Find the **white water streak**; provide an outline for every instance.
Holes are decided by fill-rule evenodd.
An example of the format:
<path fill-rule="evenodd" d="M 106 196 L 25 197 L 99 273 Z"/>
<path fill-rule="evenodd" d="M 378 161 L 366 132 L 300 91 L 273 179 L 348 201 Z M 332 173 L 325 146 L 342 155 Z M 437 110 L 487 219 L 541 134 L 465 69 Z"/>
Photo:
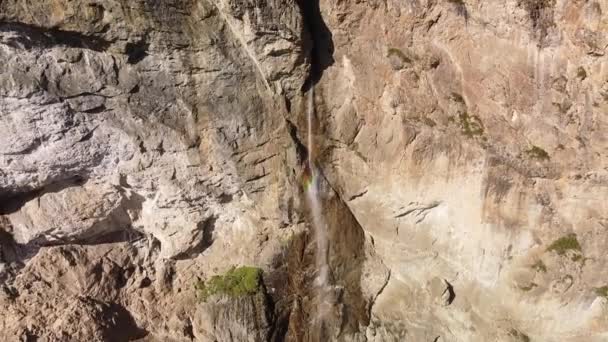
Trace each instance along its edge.
<path fill-rule="evenodd" d="M 327 262 L 328 240 L 326 223 L 323 217 L 322 206 L 319 197 L 319 190 L 318 183 L 319 175 L 314 163 L 314 154 L 315 150 L 314 141 L 314 134 L 313 121 L 315 113 L 314 100 L 314 87 L 308 92 L 308 111 L 307 115 L 308 125 L 308 165 L 311 175 L 311 183 L 306 191 L 308 200 L 310 205 L 315 233 L 316 245 L 316 263 L 318 274 L 316 281 L 316 285 L 323 289 L 328 285 L 328 267 Z"/>

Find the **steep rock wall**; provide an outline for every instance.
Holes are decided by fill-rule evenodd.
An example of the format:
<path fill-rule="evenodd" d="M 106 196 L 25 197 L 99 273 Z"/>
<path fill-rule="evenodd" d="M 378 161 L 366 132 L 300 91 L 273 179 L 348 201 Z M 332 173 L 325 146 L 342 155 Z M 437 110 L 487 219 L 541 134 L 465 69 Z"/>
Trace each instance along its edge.
<path fill-rule="evenodd" d="M 376 341 L 599 341 L 607 338 L 606 298 L 602 290 L 607 276 L 605 249 L 607 212 L 606 133 L 608 108 L 606 55 L 607 5 L 600 1 L 498 1 L 321 1 L 320 10 L 332 36 L 335 63 L 323 72 L 316 101 L 322 105 L 325 148 L 324 170 L 366 232 L 375 240 L 374 248 L 391 271 L 390 281 L 372 307 L 372 323 L 368 337 Z"/>
<path fill-rule="evenodd" d="M 7 341 L 189 341 L 194 340 L 355 341 L 604 341 L 608 332 L 608 278 L 605 253 L 608 226 L 606 155 L 608 84 L 606 61 L 607 6 L 601 1 L 462 0 L 352 1 L 241 0 L 85 1 L 42 0 L 34 3 L 4 0 L 0 6 L 0 128 L 0 328 Z M 315 160 L 321 170 L 320 195 L 329 238 L 330 295 L 321 297 L 315 283 L 315 237 L 300 181 L 307 156 L 307 93 L 315 90 L 314 142 L 320 147 Z M 247 298 L 215 297 L 203 304 L 193 285 L 238 265 L 255 265 L 264 269 L 263 292 Z M 331 308 L 322 320 L 316 314 L 319 306 Z"/>

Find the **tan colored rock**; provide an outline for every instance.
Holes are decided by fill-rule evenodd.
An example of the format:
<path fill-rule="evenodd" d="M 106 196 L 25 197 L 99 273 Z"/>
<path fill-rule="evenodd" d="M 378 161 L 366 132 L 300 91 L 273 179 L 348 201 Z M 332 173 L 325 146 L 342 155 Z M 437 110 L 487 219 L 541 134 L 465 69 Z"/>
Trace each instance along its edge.
<path fill-rule="evenodd" d="M 120 230 L 131 223 L 127 212 L 128 208 L 128 195 L 122 194 L 114 185 L 101 183 L 103 184 L 86 184 L 82 186 L 75 185 L 59 192 L 49 192 L 40 196 L 35 200 L 27 202 L 15 213 L 7 215 L 13 229 L 11 233 L 17 243 L 26 244 L 34 241 L 42 243 L 55 243 L 78 242 L 78 239 L 84 240 L 91 239 Z"/>
<path fill-rule="evenodd" d="M 607 20 L 601 2 L 581 3 L 557 1 L 538 6 L 524 0 L 493 3 L 478 1 L 448 2 L 377 2 L 365 3 L 321 1 L 321 14 L 333 35 L 335 64 L 325 70 L 317 89 L 317 103 L 323 103 L 324 133 L 336 140 L 326 144 L 324 170 L 333 186 L 338 189 L 364 230 L 372 236 L 377 254 L 391 271 L 391 279 L 372 307 L 372 320 L 379 335 L 369 340 L 383 341 L 404 332 L 413 340 L 481 341 L 514 339 L 586 341 L 604 339 L 608 326 L 594 323 L 607 317 L 595 308 L 599 299 L 595 289 L 607 270 L 581 261 L 586 257 L 603 261 L 599 247 L 608 210 L 602 200 L 606 195 L 606 121 L 603 115 L 608 105 L 600 91 L 606 80 L 604 64 L 605 43 L 598 51 L 596 35 Z M 568 252 L 561 256 L 547 250 L 555 240 L 575 232 L 581 247 L 580 257 Z M 334 135 L 342 125 L 352 124 L 353 118 L 343 118 L 338 109 L 349 105 L 360 124 L 356 138 Z M 437 279 L 446 279 L 453 287 L 456 299 L 446 308 L 433 303 L 444 293 Z M 541 258 L 545 266 L 534 272 L 534 264 Z M 427 293 L 425 284 L 435 284 Z"/>
<path fill-rule="evenodd" d="M 311 1 L 279 0 L 121 1 L 0 1 L 0 154 L 0 328 L 4 339 L 54 341 L 208 341 L 568 341 L 604 341 L 608 333 L 606 247 L 608 240 L 607 174 L 608 72 L 606 66 L 608 7 L 601 1 L 430 1 Z M 236 265 L 261 266 L 267 296 L 197 300 L 193 286 Z M 326 227 L 328 285 L 321 289 L 314 281 L 319 272 L 313 222 L 302 184 L 309 155 L 319 167 L 319 198 Z M 312 113 L 314 151 L 308 151 L 308 113 Z M 314 112 L 309 108 L 308 95 L 314 95 Z"/>

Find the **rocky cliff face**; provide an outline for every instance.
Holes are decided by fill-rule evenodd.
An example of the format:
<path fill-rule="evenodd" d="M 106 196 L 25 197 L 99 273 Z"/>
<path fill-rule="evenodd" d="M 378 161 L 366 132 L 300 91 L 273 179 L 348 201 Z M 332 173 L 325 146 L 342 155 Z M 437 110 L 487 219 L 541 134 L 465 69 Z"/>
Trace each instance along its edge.
<path fill-rule="evenodd" d="M 297 1 L 205 0 L 44 0 L 33 2 L 0 0 L 0 189 L 0 328 L 5 341 L 605 341 L 608 337 L 608 261 L 604 252 L 608 242 L 608 115 L 608 4 L 602 1 L 512 0 L 497 2 L 474 0 Z M 330 287 L 321 297 L 316 278 L 314 231 L 302 184 L 307 147 L 307 96 L 314 90 L 314 158 L 320 170 L 320 196 L 329 244 Z M 202 299 L 197 286 L 242 264 L 263 269 L 254 294 L 220 290 Z"/>

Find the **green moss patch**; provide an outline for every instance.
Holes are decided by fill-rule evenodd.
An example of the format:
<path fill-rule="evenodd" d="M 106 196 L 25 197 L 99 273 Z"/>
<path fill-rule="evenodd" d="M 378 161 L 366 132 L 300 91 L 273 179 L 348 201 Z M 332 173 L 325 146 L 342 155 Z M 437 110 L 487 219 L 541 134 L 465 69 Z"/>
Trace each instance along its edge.
<path fill-rule="evenodd" d="M 474 115 L 470 115 L 465 112 L 458 115 L 459 122 L 461 129 L 461 131 L 465 136 L 470 137 L 479 136 L 483 134 L 484 132 L 483 124 L 482 123 L 478 116 Z"/>
<path fill-rule="evenodd" d="M 595 288 L 595 292 L 597 296 L 603 297 L 608 299 L 608 285 L 603 286 L 598 288 Z"/>
<path fill-rule="evenodd" d="M 543 149 L 537 146 L 533 145 L 530 149 L 526 150 L 525 153 L 528 157 L 535 159 L 542 160 L 549 160 L 550 158 L 549 154 Z"/>
<path fill-rule="evenodd" d="M 557 254 L 561 256 L 565 255 L 567 251 L 571 250 L 581 252 L 582 250 L 580 243 L 578 242 L 576 234 L 573 233 L 562 237 L 554 241 L 547 249 L 547 251 L 553 251 L 557 253 Z"/>
<path fill-rule="evenodd" d="M 197 294 L 202 301 L 206 301 L 210 297 L 216 295 L 225 295 L 231 297 L 238 297 L 257 294 L 261 289 L 262 285 L 262 271 L 260 268 L 245 266 L 232 268 L 223 275 L 216 275 L 205 281 L 199 281 L 195 286 Z"/>

